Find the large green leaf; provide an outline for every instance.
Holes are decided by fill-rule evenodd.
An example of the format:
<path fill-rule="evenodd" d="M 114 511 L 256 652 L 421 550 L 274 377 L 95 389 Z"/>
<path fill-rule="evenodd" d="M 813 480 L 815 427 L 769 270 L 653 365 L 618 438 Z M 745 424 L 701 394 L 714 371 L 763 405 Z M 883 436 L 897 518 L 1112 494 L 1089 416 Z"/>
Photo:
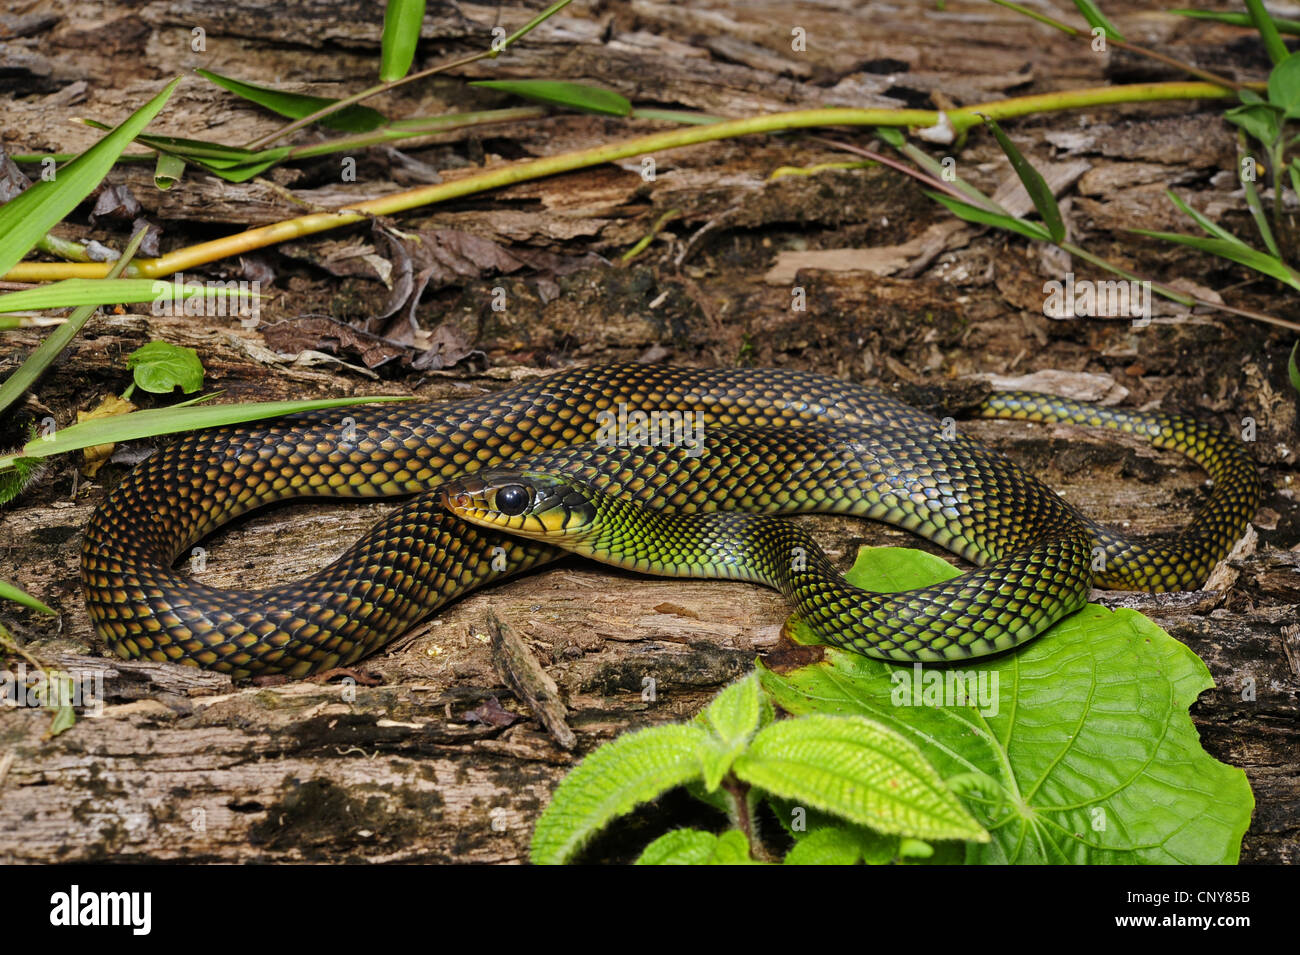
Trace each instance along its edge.
<path fill-rule="evenodd" d="M 926 760 L 918 748 L 894 730 L 863 717 L 811 714 L 799 719 L 778 721 L 762 729 L 734 763 L 735 776 L 774 795 L 812 807 L 887 834 L 901 834 L 920 838 L 988 840 L 988 836 Z"/>
<path fill-rule="evenodd" d="M 0 208 L 0 276 L 4 275 L 32 249 L 40 238 L 69 214 L 103 179 L 125 148 L 159 113 L 180 81 L 179 77 L 166 86 L 161 92 L 88 150 L 57 170 L 53 179 L 37 182 Z"/>
<path fill-rule="evenodd" d="M 1254 802 L 1244 773 L 1205 754 L 1187 710 L 1200 692 L 1213 686 L 1209 673 L 1194 654 L 1140 614 L 1089 605 L 1014 652 L 953 668 L 945 666 L 906 667 L 828 648 L 825 661 L 781 675 L 762 669 L 762 682 L 777 704 L 790 712 L 857 715 L 883 723 L 913 741 L 993 836 L 990 844 L 967 843 L 968 863 L 1236 863 Z M 917 551 L 887 554 L 888 549 L 863 549 L 848 579 L 862 588 L 890 591 L 928 585 L 958 574 L 940 558 Z M 948 691 L 949 674 L 990 691 L 984 700 L 958 702 Z M 935 678 L 944 684 L 932 698 L 913 706 L 912 687 L 933 688 Z M 889 560 L 887 574 L 875 573 L 878 561 Z"/>
<path fill-rule="evenodd" d="M 197 73 L 219 86 L 244 98 L 290 119 L 301 119 L 337 101 L 329 98 L 272 89 L 232 78 L 204 69 L 196 69 Z M 383 114 L 369 107 L 355 104 L 319 119 L 319 124 L 345 132 L 368 132 L 388 122 Z"/>
<path fill-rule="evenodd" d="M 1267 85 L 1269 102 L 1283 111 L 1284 118 L 1293 119 L 1300 115 L 1300 54 L 1291 53 L 1274 67 L 1269 76 Z"/>
<path fill-rule="evenodd" d="M 590 837 L 614 818 L 701 774 L 701 755 L 710 746 L 710 734 L 697 725 L 661 725 L 622 736 L 590 753 L 557 787 L 551 802 L 536 824 L 530 850 L 534 864 L 561 864 L 573 856 Z"/>

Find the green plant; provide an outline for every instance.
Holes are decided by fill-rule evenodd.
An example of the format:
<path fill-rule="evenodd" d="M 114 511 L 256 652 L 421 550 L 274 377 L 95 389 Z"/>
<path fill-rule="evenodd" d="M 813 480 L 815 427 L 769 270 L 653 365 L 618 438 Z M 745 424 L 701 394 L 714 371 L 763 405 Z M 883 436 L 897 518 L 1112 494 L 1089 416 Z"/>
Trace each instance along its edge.
<path fill-rule="evenodd" d="M 1245 774 L 1205 754 L 1187 709 L 1201 691 L 1214 685 L 1194 653 L 1138 613 L 1088 606 L 1012 653 L 955 667 L 890 664 L 828 647 L 822 662 L 779 674 L 759 664 L 757 691 L 753 675 L 726 689 L 694 722 L 633 732 L 595 751 L 561 783 L 534 834 L 533 857 L 538 862 L 565 862 L 605 823 L 673 787 L 687 785 L 698 798 L 726 811 L 732 827 L 722 834 L 685 830 L 670 832 L 646 847 L 641 862 L 726 863 L 773 856 L 754 824 L 764 803 L 793 843 L 785 862 L 1146 863 L 1233 863 L 1254 807 Z M 891 592 L 925 586 L 959 573 L 940 558 L 906 548 L 863 548 L 847 579 L 863 589 Z M 845 767 L 878 767 L 891 760 L 898 775 L 874 776 Z M 809 643 L 812 635 L 795 619 L 794 638 Z M 772 703 L 795 718 L 774 721 Z"/>
<path fill-rule="evenodd" d="M 690 829 L 669 834 L 647 848 L 640 862 L 672 862 L 704 856 L 704 861 L 748 861 L 751 853 L 767 857 L 758 832 L 757 811 L 760 800 L 782 799 L 829 821 L 810 831 L 838 829 L 856 834 L 860 826 L 880 835 L 918 839 L 967 839 L 986 842 L 988 837 L 913 745 L 896 732 L 866 718 L 817 715 L 779 721 L 753 673 L 725 690 L 692 722 L 655 727 L 628 734 L 592 753 L 566 778 L 538 822 L 532 840 L 532 861 L 542 864 L 568 862 L 594 833 L 615 818 L 677 786 L 692 785 L 707 803 L 726 806 L 733 829 L 721 837 Z"/>

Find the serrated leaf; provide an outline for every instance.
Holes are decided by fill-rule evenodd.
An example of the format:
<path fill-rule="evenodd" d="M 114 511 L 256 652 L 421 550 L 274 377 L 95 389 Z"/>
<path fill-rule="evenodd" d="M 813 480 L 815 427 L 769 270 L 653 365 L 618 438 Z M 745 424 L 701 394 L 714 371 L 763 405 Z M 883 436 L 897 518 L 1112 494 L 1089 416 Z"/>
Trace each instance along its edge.
<path fill-rule="evenodd" d="M 828 648 L 825 662 L 780 675 L 761 669 L 762 684 L 778 705 L 792 713 L 845 714 L 874 719 L 912 740 L 949 782 L 972 773 L 995 779 L 1003 798 L 991 800 L 974 788 L 958 796 L 993 835 L 991 844 L 967 846 L 967 863 L 1235 863 L 1254 804 L 1244 773 L 1205 754 L 1186 708 L 1213 683 L 1203 662 L 1139 613 L 1088 606 L 1009 655 L 967 663 L 957 675 L 997 683 L 991 706 L 968 700 L 965 705 L 908 705 L 918 671 Z M 847 578 L 860 588 L 887 591 L 902 577 L 905 590 L 951 578 L 959 572 L 935 556 L 912 550 L 915 569 L 880 580 L 872 570 L 880 550 L 864 548 Z M 920 670 L 947 675 L 953 668 L 935 666 Z M 795 635 L 809 633 L 800 623 Z"/>
<path fill-rule="evenodd" d="M 1300 349 L 1300 342 L 1297 342 L 1290 354 L 1288 361 L 1288 377 L 1293 388 L 1300 394 L 1300 367 L 1297 363 L 1297 354 Z"/>
<path fill-rule="evenodd" d="M 530 853 L 535 864 L 560 864 L 571 858 L 588 839 L 614 818 L 700 775 L 700 757 L 709 745 L 709 733 L 698 726 L 689 724 L 659 726 L 627 734 L 593 751 L 560 783 L 551 802 L 536 824 Z"/>
<path fill-rule="evenodd" d="M 204 69 L 196 69 L 197 73 L 220 87 L 290 119 L 300 119 L 336 102 L 334 99 L 306 94 L 281 91 L 245 82 Z M 358 133 L 371 131 L 387 122 L 387 118 L 377 110 L 357 104 L 330 114 L 319 120 L 320 125 L 346 132 Z"/>
<path fill-rule="evenodd" d="M 783 860 L 785 865 L 856 865 L 862 858 L 862 850 L 854 831 L 844 827 L 822 827 L 809 832 L 792 847 Z"/>
<path fill-rule="evenodd" d="M 1141 229 L 1131 229 L 1134 233 L 1164 240 L 1191 247 L 1235 262 L 1274 278 L 1300 291 L 1300 278 L 1285 265 L 1281 260 L 1249 247 L 1239 241 L 1232 241 Z"/>
<path fill-rule="evenodd" d="M 761 692 L 757 675 L 752 672 L 724 689 L 695 719 L 696 724 L 710 731 L 712 737 L 709 751 L 701 757 L 704 784 L 707 791 L 716 790 L 729 770 L 736 756 L 742 751 L 761 724 L 771 720 L 771 706 Z"/>
<path fill-rule="evenodd" d="M 4 580 L 0 580 L 0 600 L 8 600 L 49 615 L 57 613 L 38 599 L 28 594 L 16 585 Z"/>
<path fill-rule="evenodd" d="M 133 379 L 140 388 L 151 393 L 169 394 L 178 386 L 186 393 L 196 392 L 202 386 L 204 371 L 202 363 L 194 349 L 161 341 L 152 341 L 128 354 L 127 367 L 133 371 Z"/>
<path fill-rule="evenodd" d="M 1102 29 L 1108 38 L 1120 41 L 1124 40 L 1123 36 L 1110 22 L 1092 0 L 1074 0 L 1075 6 L 1091 27 Z"/>
<path fill-rule="evenodd" d="M 736 777 L 784 799 L 794 800 L 886 834 L 900 834 L 924 838 L 988 840 L 988 836 L 914 746 L 896 732 L 877 722 L 859 717 L 811 715 L 777 722 L 762 729 L 732 766 Z"/>
<path fill-rule="evenodd" d="M 383 31 L 381 41 L 381 52 L 380 79 L 384 82 L 391 82 L 405 76 L 410 70 L 419 40 L 426 5 L 424 0 L 388 0 L 386 5 Z"/>
<path fill-rule="evenodd" d="M 655 840 L 646 848 L 635 862 L 634 865 L 706 865 L 712 857 L 719 838 L 713 833 L 690 829 L 680 829 L 669 832 Z"/>
<path fill-rule="evenodd" d="M 36 182 L 22 193 L 0 207 L 0 277 L 7 273 L 52 227 L 64 219 L 103 179 L 126 147 L 160 112 L 179 82 L 178 78 L 92 147 L 56 171 L 54 180 Z"/>
<path fill-rule="evenodd" d="M 750 852 L 750 846 L 745 834 L 735 829 L 725 832 L 719 836 L 707 861 L 708 865 L 754 865 L 763 864 L 752 858 Z"/>
<path fill-rule="evenodd" d="M 1028 161 L 995 121 L 985 117 L 985 124 L 990 128 L 1017 175 L 1023 183 L 1053 242 L 1061 242 L 1065 237 L 1065 227 L 1055 196 L 1043 177 Z"/>
<path fill-rule="evenodd" d="M 1300 116 L 1300 54 L 1291 53 L 1274 67 L 1269 76 L 1267 85 L 1269 103 L 1282 110 L 1285 119 L 1291 119 Z"/>
<path fill-rule="evenodd" d="M 1045 227 L 1036 223 L 989 211 L 940 193 L 925 191 L 926 195 L 943 205 L 951 212 L 964 220 L 978 224 L 994 226 L 1014 232 L 1031 239 L 1042 241 L 1051 241 L 1051 235 Z"/>
<path fill-rule="evenodd" d="M 598 87 L 569 82 L 546 80 L 490 80 L 473 82 L 469 85 L 511 93 L 532 100 L 598 114 L 626 116 L 632 112 L 632 105 L 626 98 L 616 92 Z"/>

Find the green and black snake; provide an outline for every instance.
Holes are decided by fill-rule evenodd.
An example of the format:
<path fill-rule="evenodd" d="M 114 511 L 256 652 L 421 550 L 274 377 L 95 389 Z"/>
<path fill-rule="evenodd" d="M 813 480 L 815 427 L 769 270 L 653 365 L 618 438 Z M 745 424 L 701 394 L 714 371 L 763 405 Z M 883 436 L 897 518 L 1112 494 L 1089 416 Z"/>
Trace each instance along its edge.
<path fill-rule="evenodd" d="M 100 635 L 119 656 L 188 663 L 241 676 L 282 673 L 298 676 L 354 662 L 388 643 L 442 604 L 473 589 L 549 562 L 562 554 L 555 543 L 648 572 L 758 580 L 783 589 L 825 641 L 889 660 L 956 660 L 994 652 L 1023 642 L 1084 603 L 1092 586 L 1163 591 L 1196 587 L 1241 535 L 1260 501 L 1259 474 L 1242 446 L 1213 428 L 1183 416 L 1105 409 L 1036 393 L 997 393 L 983 403 L 978 415 L 1109 427 L 1186 454 L 1208 471 L 1214 483 L 1209 499 L 1179 536 L 1166 542 L 1132 541 L 1091 521 L 1013 463 L 965 436 L 946 434 L 938 420 L 876 390 L 817 374 L 777 369 L 699 369 L 642 364 L 619 364 L 568 370 L 494 394 L 447 403 L 334 409 L 187 435 L 141 464 L 110 492 L 89 523 L 81 556 L 87 606 Z M 411 495 L 334 563 L 307 578 L 261 591 L 217 590 L 171 569 L 178 555 L 224 522 L 270 502 L 301 496 L 368 497 Z M 815 544 L 794 526 L 764 513 L 854 513 L 904 527 L 979 565 L 978 569 L 936 586 L 886 596 L 848 586 Z M 671 439 L 647 446 L 610 440 L 609 423 L 627 411 L 700 428 L 703 441 Z M 502 529 L 523 517 L 584 532 L 530 539 Z"/>

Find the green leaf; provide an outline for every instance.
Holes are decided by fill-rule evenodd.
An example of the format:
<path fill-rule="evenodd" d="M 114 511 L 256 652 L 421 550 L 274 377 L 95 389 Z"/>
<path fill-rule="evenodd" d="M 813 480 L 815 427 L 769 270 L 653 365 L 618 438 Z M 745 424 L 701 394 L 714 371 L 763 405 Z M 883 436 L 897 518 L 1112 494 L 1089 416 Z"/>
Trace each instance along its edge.
<path fill-rule="evenodd" d="M 707 864 L 712 865 L 751 865 L 762 864 L 752 858 L 749 842 L 744 833 L 733 829 L 723 833 L 717 840 Z"/>
<path fill-rule="evenodd" d="M 700 757 L 709 745 L 709 733 L 695 724 L 659 726 L 624 735 L 590 753 L 560 784 L 549 805 L 538 820 L 532 840 L 531 854 L 534 864 L 560 864 L 572 857 L 591 836 L 614 818 L 700 775 Z"/>
<path fill-rule="evenodd" d="M 55 611 L 36 598 L 31 596 L 17 586 L 7 581 L 0 579 L 0 600 L 6 600 L 18 603 L 24 606 L 54 616 Z"/>
<path fill-rule="evenodd" d="M 1281 39 L 1275 24 L 1260 0 L 1245 0 L 1247 11 L 1253 24 L 1260 34 L 1271 61 L 1275 64 L 1282 62 L 1288 55 L 1287 48 Z"/>
<path fill-rule="evenodd" d="M 737 756 L 746 746 L 761 722 L 770 722 L 772 717 L 770 705 L 761 692 L 757 675 L 753 672 L 723 690 L 695 719 L 696 724 L 711 731 L 713 737 L 709 752 L 701 755 L 704 784 L 707 791 L 716 790 Z"/>
<path fill-rule="evenodd" d="M 1276 279 L 1300 291 L 1300 278 L 1280 260 L 1243 244 L 1238 240 L 1232 241 L 1133 228 L 1131 232 L 1188 246 L 1238 263 Z"/>
<path fill-rule="evenodd" d="M 804 804 L 885 833 L 926 838 L 988 840 L 987 836 L 914 745 L 881 723 L 859 717 L 809 715 L 802 718 L 776 722 L 762 729 L 733 764 L 735 776 L 779 797 Z"/>
<path fill-rule="evenodd" d="M 306 94 L 281 91 L 241 81 L 204 69 L 195 71 L 218 86 L 287 118 L 300 119 L 336 102 L 338 100 Z M 350 106 L 321 118 L 319 124 L 340 131 L 359 133 L 371 131 L 387 122 L 387 118 L 377 110 L 357 104 Z"/>
<path fill-rule="evenodd" d="M 1168 11 L 1173 14 L 1190 18 L 1208 20 L 1235 26 L 1248 27 L 1254 26 L 1248 13 L 1224 11 L 1211 11 L 1188 9 L 1177 9 Z M 1271 17 L 1272 23 L 1280 32 L 1290 34 L 1300 34 L 1300 21 Z"/>
<path fill-rule="evenodd" d="M 862 836 L 870 831 L 859 828 L 831 826 L 811 830 L 793 846 L 782 862 L 787 865 L 855 865 L 864 858 L 864 848 Z M 882 864 L 890 860 L 898 843 L 897 836 L 875 835 L 879 848 L 888 853 L 882 858 L 879 850 L 872 853 L 871 864 Z"/>
<path fill-rule="evenodd" d="M 379 401 L 400 400 L 389 396 L 364 397 L 196 406 L 189 405 L 142 410 L 123 415 L 92 419 L 57 430 L 53 435 L 38 437 L 28 442 L 18 454 L 0 456 L 0 469 L 14 466 L 15 459 L 45 457 L 93 446 L 154 437 L 166 434 L 238 423 L 312 410 Z"/>
<path fill-rule="evenodd" d="M 1192 219 L 1212 237 L 1235 243 L 1248 248 L 1245 244 L 1233 234 L 1222 228 L 1186 203 L 1171 190 L 1166 190 L 1166 194 L 1173 204 Z"/>
<path fill-rule="evenodd" d="M 1285 120 L 1300 117 L 1300 53 L 1291 53 L 1274 67 L 1268 79 L 1268 99 L 1272 105 L 1282 110 Z"/>
<path fill-rule="evenodd" d="M 132 370 L 135 383 L 145 391 L 160 394 L 170 394 L 178 385 L 186 393 L 197 392 L 202 385 L 204 374 L 203 366 L 195 349 L 155 340 L 133 351 L 127 358 L 127 367 Z"/>
<path fill-rule="evenodd" d="M 957 787 L 960 798 L 993 835 L 989 845 L 967 844 L 967 863 L 1236 863 L 1254 803 L 1245 774 L 1206 755 L 1186 708 L 1214 682 L 1198 657 L 1151 622 L 1133 611 L 1088 606 L 1012 653 L 955 667 L 941 666 L 904 667 L 828 648 L 824 662 L 782 675 L 760 670 L 765 690 L 788 712 L 853 715 L 880 721 L 914 742 L 951 786 L 960 777 L 990 778 L 1002 792 L 991 799 L 982 787 Z M 959 571 L 932 555 L 910 550 L 914 567 L 882 579 L 872 571 L 883 550 L 864 548 L 847 579 L 861 588 L 889 591 L 901 578 L 908 589 L 957 576 Z M 948 690 L 948 677 L 982 684 L 991 693 L 960 705 Z M 922 705 L 911 705 L 917 679 L 922 680 Z M 936 679 L 942 684 L 928 702 L 924 694 Z M 809 633 L 798 623 L 795 635 Z"/>
<path fill-rule="evenodd" d="M 425 11 L 425 0 L 387 0 L 381 46 L 380 80 L 387 83 L 404 77 L 410 69 L 416 52 Z"/>
<path fill-rule="evenodd" d="M 1224 118 L 1243 129 L 1246 133 L 1267 146 L 1275 142 L 1280 135 L 1281 121 L 1281 111 L 1269 103 L 1251 103 L 1225 110 Z"/>
<path fill-rule="evenodd" d="M 877 126 L 874 131 L 875 135 L 885 143 L 896 148 L 902 148 L 905 143 L 905 137 L 901 131 L 892 127 Z"/>
<path fill-rule="evenodd" d="M 651 843 L 636 861 L 634 865 L 700 865 L 707 864 L 713 856 L 719 840 L 713 833 L 690 829 L 678 829 L 665 834 Z"/>
<path fill-rule="evenodd" d="M 102 180 L 124 149 L 159 113 L 180 81 L 178 76 L 161 92 L 88 150 L 55 172 L 55 179 L 38 182 L 0 207 L 0 277 L 6 273 L 30 251 L 40 238 L 69 214 Z"/>
<path fill-rule="evenodd" d="M 989 211 L 940 193 L 925 191 L 926 195 L 943 205 L 951 212 L 964 220 L 979 224 L 994 226 L 1014 232 L 1031 239 L 1042 241 L 1051 241 L 1051 235 L 1045 227 L 1036 223 Z"/>
<path fill-rule="evenodd" d="M 0 295 L 0 312 L 11 312 L 83 306 L 153 302 L 163 303 L 187 299 L 197 294 L 225 298 L 239 296 L 239 290 L 225 287 L 224 283 L 215 283 L 211 286 L 185 285 L 158 279 L 66 279 L 54 283 Z M 245 289 L 245 294 L 253 294 Z"/>
<path fill-rule="evenodd" d="M 546 80 L 502 80 L 498 81 L 475 81 L 469 85 L 506 92 L 537 101 L 594 113 L 621 116 L 628 116 L 632 110 L 631 102 L 617 92 L 597 87 L 569 82 Z"/>
<path fill-rule="evenodd" d="M 1108 39 L 1114 39 L 1122 42 L 1124 38 L 1105 16 L 1092 0 L 1074 0 L 1075 6 L 1091 27 L 1103 29 Z"/>
<path fill-rule="evenodd" d="M 8 407 L 24 394 L 62 351 L 96 310 L 95 305 L 83 305 L 76 308 L 63 324 L 54 329 L 29 357 L 0 385 L 0 412 Z M 145 237 L 147 230 L 141 227 L 131 238 L 119 259 L 110 267 L 107 280 L 117 279 L 127 267 Z"/>
<path fill-rule="evenodd" d="M 154 179 L 156 187 L 160 190 L 165 191 L 177 183 L 182 176 L 186 165 L 184 159 L 174 155 L 170 155 L 159 152 L 155 167 Z"/>
<path fill-rule="evenodd" d="M 995 121 L 986 117 L 984 121 L 994 134 L 998 142 L 1027 191 L 1035 207 L 1043 221 L 1053 242 L 1058 243 L 1064 239 L 1066 231 L 1058 205 L 1051 189 L 1042 176 L 1024 157 Z"/>
<path fill-rule="evenodd" d="M 1297 354 L 1300 349 L 1300 341 L 1293 348 L 1288 360 L 1288 377 L 1293 388 L 1300 394 L 1300 366 L 1297 365 Z"/>

